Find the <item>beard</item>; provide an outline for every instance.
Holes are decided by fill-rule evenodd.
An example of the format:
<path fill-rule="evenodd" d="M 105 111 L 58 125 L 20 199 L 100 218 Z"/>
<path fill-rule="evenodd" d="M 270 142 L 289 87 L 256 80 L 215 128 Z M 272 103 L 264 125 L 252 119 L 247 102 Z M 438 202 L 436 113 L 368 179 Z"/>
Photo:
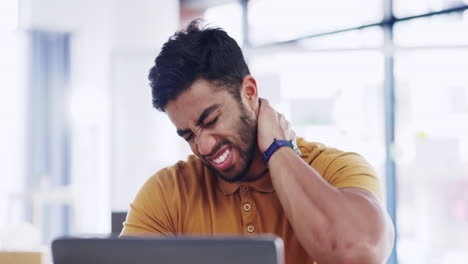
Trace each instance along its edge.
<path fill-rule="evenodd" d="M 239 127 L 237 135 L 240 137 L 240 141 L 245 144 L 234 145 L 234 143 L 229 140 L 225 140 L 219 143 L 214 149 L 213 153 L 217 152 L 220 149 L 225 146 L 230 146 L 232 150 L 236 149 L 239 153 L 240 159 L 236 166 L 232 167 L 225 172 L 220 172 L 204 159 L 203 160 L 206 166 L 216 173 L 221 178 L 229 182 L 234 182 L 242 180 L 246 177 L 252 163 L 257 145 L 257 124 L 256 120 L 247 110 L 241 102 L 239 104 L 241 113 L 238 125 L 235 127 Z M 238 170 L 232 174 L 228 174 L 229 172 L 233 172 L 234 170 Z"/>

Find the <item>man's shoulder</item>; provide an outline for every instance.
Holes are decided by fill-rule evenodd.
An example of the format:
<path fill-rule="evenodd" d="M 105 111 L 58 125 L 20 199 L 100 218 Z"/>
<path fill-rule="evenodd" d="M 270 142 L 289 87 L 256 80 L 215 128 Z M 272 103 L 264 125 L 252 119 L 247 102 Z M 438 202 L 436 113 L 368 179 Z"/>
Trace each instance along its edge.
<path fill-rule="evenodd" d="M 157 182 L 165 189 L 178 188 L 185 186 L 195 186 L 200 184 L 205 179 L 209 176 L 209 171 L 203 163 L 203 162 L 193 155 L 189 155 L 186 160 L 181 160 L 171 166 L 166 167 L 160 170 L 153 175 L 150 180 Z"/>
<path fill-rule="evenodd" d="M 301 151 L 302 157 L 306 162 L 310 164 L 311 163 L 319 158 L 324 158 L 325 156 L 329 158 L 333 158 L 333 156 L 337 156 L 342 154 L 346 152 L 344 152 L 335 148 L 328 147 L 325 145 L 321 143 L 317 142 L 310 142 L 303 138 L 299 137 L 296 142 L 298 147 Z"/>
<path fill-rule="evenodd" d="M 303 160 L 315 168 L 321 171 L 325 170 L 333 161 L 340 157 L 348 156 L 353 155 L 359 155 L 352 152 L 346 152 L 333 147 L 329 147 L 324 144 L 317 142 L 310 142 L 303 138 L 297 138 L 297 143 L 298 147 L 301 151 L 302 157 Z"/>

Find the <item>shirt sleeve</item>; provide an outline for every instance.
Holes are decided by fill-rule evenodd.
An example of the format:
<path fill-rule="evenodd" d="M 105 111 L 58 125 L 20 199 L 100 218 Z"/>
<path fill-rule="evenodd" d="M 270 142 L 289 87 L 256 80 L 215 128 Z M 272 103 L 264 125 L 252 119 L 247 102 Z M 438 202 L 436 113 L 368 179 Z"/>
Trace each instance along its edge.
<path fill-rule="evenodd" d="M 163 174 L 168 171 L 162 170 L 154 175 L 146 181 L 135 197 L 134 201 L 130 204 L 130 208 L 120 236 L 138 236 L 138 235 L 151 233 L 166 236 L 175 236 L 175 231 L 174 224 L 172 220 L 169 208 L 165 197 L 165 193 L 161 186 L 159 179 L 160 174 Z"/>
<path fill-rule="evenodd" d="M 330 156 L 325 153 L 326 164 L 328 164 L 324 169 L 323 178 L 335 187 L 340 188 L 352 187 L 364 189 L 374 194 L 378 199 L 382 201 L 382 196 L 380 186 L 380 182 L 374 169 L 361 155 L 353 152 L 343 152 L 335 150 L 332 150 Z"/>

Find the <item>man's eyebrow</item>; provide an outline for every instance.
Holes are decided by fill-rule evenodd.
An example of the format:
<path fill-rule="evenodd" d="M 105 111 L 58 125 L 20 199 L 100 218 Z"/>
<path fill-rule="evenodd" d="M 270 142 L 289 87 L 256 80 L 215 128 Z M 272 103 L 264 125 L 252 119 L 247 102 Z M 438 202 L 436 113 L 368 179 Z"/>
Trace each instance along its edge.
<path fill-rule="evenodd" d="M 184 135 L 193 132 L 189 129 L 181 130 L 182 129 L 177 129 L 177 134 L 182 137 Z"/>
<path fill-rule="evenodd" d="M 206 118 L 214 111 L 220 108 L 222 106 L 218 104 L 213 104 L 204 110 L 202 114 L 200 116 L 196 124 L 197 126 L 201 126 Z"/>
<path fill-rule="evenodd" d="M 201 115 L 200 116 L 196 124 L 197 126 L 201 126 L 205 119 L 214 111 L 220 108 L 222 106 L 218 104 L 214 104 L 205 109 Z M 189 129 L 177 129 L 177 134 L 182 137 L 186 134 L 193 132 Z"/>

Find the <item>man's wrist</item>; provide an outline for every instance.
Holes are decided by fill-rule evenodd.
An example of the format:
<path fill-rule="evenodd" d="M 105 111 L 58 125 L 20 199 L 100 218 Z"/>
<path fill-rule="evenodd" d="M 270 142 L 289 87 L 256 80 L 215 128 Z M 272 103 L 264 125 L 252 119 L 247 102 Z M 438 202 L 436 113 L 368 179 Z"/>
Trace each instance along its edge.
<path fill-rule="evenodd" d="M 294 149 L 287 147 L 283 147 L 279 149 L 278 149 L 270 158 L 267 164 L 275 163 L 276 162 L 280 159 L 286 155 L 291 155 L 288 153 L 295 153 L 294 150 Z"/>
<path fill-rule="evenodd" d="M 279 140 L 275 138 L 273 141 L 273 142 L 263 153 L 263 158 L 265 163 L 269 163 L 268 162 L 272 156 L 274 154 L 281 149 L 286 147 L 291 149 L 294 150 L 294 146 L 291 140 L 287 141 L 288 140 Z"/>

